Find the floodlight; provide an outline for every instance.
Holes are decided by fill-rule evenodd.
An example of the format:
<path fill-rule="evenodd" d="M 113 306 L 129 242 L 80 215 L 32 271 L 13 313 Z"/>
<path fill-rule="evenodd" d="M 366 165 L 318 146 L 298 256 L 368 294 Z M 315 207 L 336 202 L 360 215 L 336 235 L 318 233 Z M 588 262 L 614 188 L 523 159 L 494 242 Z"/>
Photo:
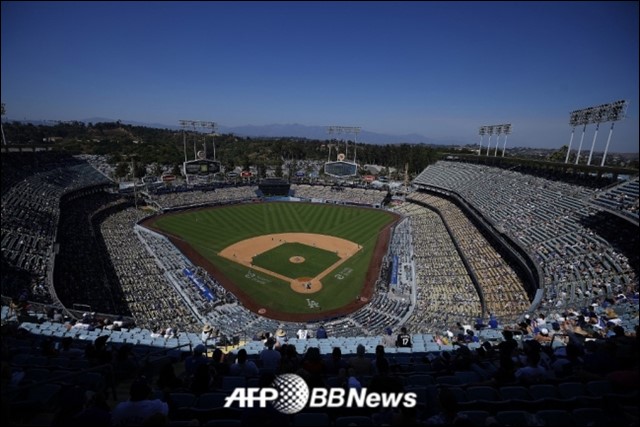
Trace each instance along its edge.
<path fill-rule="evenodd" d="M 503 132 L 505 135 L 503 146 L 502 157 L 504 157 L 506 150 L 506 144 L 508 135 L 511 133 L 511 124 L 503 124 L 502 127 Z"/>
<path fill-rule="evenodd" d="M 351 126 L 331 126 L 327 126 L 327 131 L 331 140 L 331 135 L 336 134 L 354 134 L 354 158 L 353 162 L 355 163 L 356 159 L 356 152 L 357 148 L 355 145 L 357 142 L 357 135 L 361 132 L 361 127 Z M 345 154 L 344 152 L 345 158 L 348 153 L 348 137 L 345 146 Z"/>
<path fill-rule="evenodd" d="M 569 123 L 572 127 L 576 127 L 580 122 L 581 118 L 581 114 L 579 110 L 576 110 L 570 113 L 570 118 Z"/>

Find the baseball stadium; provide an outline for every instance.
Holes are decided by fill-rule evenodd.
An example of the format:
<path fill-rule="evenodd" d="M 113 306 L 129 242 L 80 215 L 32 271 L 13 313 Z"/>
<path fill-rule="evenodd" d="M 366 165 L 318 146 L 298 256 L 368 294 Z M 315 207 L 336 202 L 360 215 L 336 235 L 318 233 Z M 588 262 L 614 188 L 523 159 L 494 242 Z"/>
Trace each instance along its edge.
<path fill-rule="evenodd" d="M 6 369 L 25 378 L 2 389 L 17 392 L 5 400 L 18 424 L 39 419 L 24 408 L 37 407 L 36 414 L 50 415 L 70 389 L 97 392 L 118 400 L 117 391 L 141 373 L 159 382 L 168 368 L 185 369 L 179 382 L 168 389 L 179 410 L 171 411 L 171 421 L 204 424 L 220 418 L 241 422 L 241 409 L 224 407 L 222 399 L 237 387 L 257 384 L 262 377 L 291 371 L 330 388 L 349 378 L 335 357 L 337 347 L 346 360 L 363 358 L 369 362 L 350 378 L 362 385 L 374 386 L 378 375 L 392 375 L 403 388 L 416 393 L 419 417 L 436 415 L 443 387 L 454 394 L 458 410 L 473 419 L 535 415 L 553 424 L 563 416 L 573 422 L 586 413 L 605 418 L 611 400 L 626 408 L 637 398 L 637 383 L 628 389 L 605 374 L 637 366 L 636 347 L 625 334 L 638 328 L 638 174 L 622 180 L 567 173 L 565 164 L 551 170 L 517 159 L 483 158 L 476 155 L 443 157 L 420 172 L 399 196 L 395 190 L 334 182 L 292 183 L 282 180 L 174 188 L 167 184 L 119 192 L 93 156 L 73 156 L 57 151 L 2 152 L 2 250 L 3 342 L 12 352 Z M 551 362 L 565 363 L 577 341 L 596 355 L 609 352 L 608 368 L 586 377 L 550 365 L 544 380 L 502 379 L 501 352 L 507 342 L 522 350 L 525 359 L 532 342 Z M 194 357 L 219 366 L 203 390 L 194 392 L 196 373 L 190 371 Z M 310 415 L 314 423 L 342 423 L 338 419 L 362 416 L 369 423 L 374 415 L 346 409 Z M 238 360 L 256 367 L 255 375 L 232 375 Z M 300 373 L 312 358 L 324 366 L 320 373 Z M 262 357 L 265 350 L 282 354 L 275 366 Z M 150 381 L 148 387 L 159 397 L 163 388 Z M 618 348 L 605 345 L 617 338 Z M 542 382 L 552 391 L 539 391 Z"/>

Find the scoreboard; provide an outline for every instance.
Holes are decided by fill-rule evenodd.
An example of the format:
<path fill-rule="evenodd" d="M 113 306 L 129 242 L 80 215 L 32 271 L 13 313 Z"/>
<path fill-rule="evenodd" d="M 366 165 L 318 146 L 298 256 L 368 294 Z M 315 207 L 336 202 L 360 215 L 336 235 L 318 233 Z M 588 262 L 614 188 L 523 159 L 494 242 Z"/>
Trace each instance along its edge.
<path fill-rule="evenodd" d="M 335 161 L 333 162 L 326 162 L 324 168 L 325 174 L 332 176 L 339 177 L 357 176 L 357 164 L 352 162 L 342 161 Z"/>
<path fill-rule="evenodd" d="M 188 161 L 183 163 L 183 171 L 185 175 L 195 175 L 206 176 L 215 174 L 221 170 L 220 162 L 212 160 L 200 159 L 196 160 Z"/>

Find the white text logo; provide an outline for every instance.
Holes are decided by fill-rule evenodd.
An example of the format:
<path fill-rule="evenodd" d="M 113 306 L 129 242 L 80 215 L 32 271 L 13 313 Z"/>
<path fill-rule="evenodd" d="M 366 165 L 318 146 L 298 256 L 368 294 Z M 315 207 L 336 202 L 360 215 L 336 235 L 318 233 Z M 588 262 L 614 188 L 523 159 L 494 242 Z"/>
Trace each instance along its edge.
<path fill-rule="evenodd" d="M 301 411 L 307 405 L 312 408 L 361 407 L 368 407 L 372 408 L 381 407 L 415 407 L 417 397 L 415 393 L 378 393 L 374 392 L 368 393 L 366 387 L 360 390 L 354 389 L 330 388 L 315 388 L 310 391 L 304 380 L 296 374 L 284 374 L 276 377 L 270 387 L 260 388 L 255 387 L 243 388 L 236 388 L 230 396 L 226 397 L 224 407 L 228 407 L 237 402 L 240 408 L 252 408 L 256 406 L 263 408 L 270 402 L 275 409 L 284 414 L 294 414 Z"/>

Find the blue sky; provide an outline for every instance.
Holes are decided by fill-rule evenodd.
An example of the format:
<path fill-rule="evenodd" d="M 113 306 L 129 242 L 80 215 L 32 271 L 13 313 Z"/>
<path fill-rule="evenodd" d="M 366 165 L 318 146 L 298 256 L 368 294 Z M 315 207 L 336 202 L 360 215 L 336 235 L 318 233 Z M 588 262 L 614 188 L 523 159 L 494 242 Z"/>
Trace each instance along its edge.
<path fill-rule="evenodd" d="M 165 2 L 1 2 L 1 92 L 8 118 L 74 120 L 97 117 L 176 125 L 179 119 L 210 120 L 225 126 L 283 124 L 362 126 L 363 130 L 392 134 L 418 133 L 438 141 L 479 142 L 478 126 L 512 122 L 508 145 L 553 148 L 568 144 L 571 131 L 568 122 L 570 111 L 624 99 L 630 102 L 626 119 L 615 125 L 610 151 L 638 152 L 639 2 Z M 604 149 L 609 124 L 601 127 L 595 151 Z M 585 140 L 590 145 L 595 126 L 588 126 Z"/>

